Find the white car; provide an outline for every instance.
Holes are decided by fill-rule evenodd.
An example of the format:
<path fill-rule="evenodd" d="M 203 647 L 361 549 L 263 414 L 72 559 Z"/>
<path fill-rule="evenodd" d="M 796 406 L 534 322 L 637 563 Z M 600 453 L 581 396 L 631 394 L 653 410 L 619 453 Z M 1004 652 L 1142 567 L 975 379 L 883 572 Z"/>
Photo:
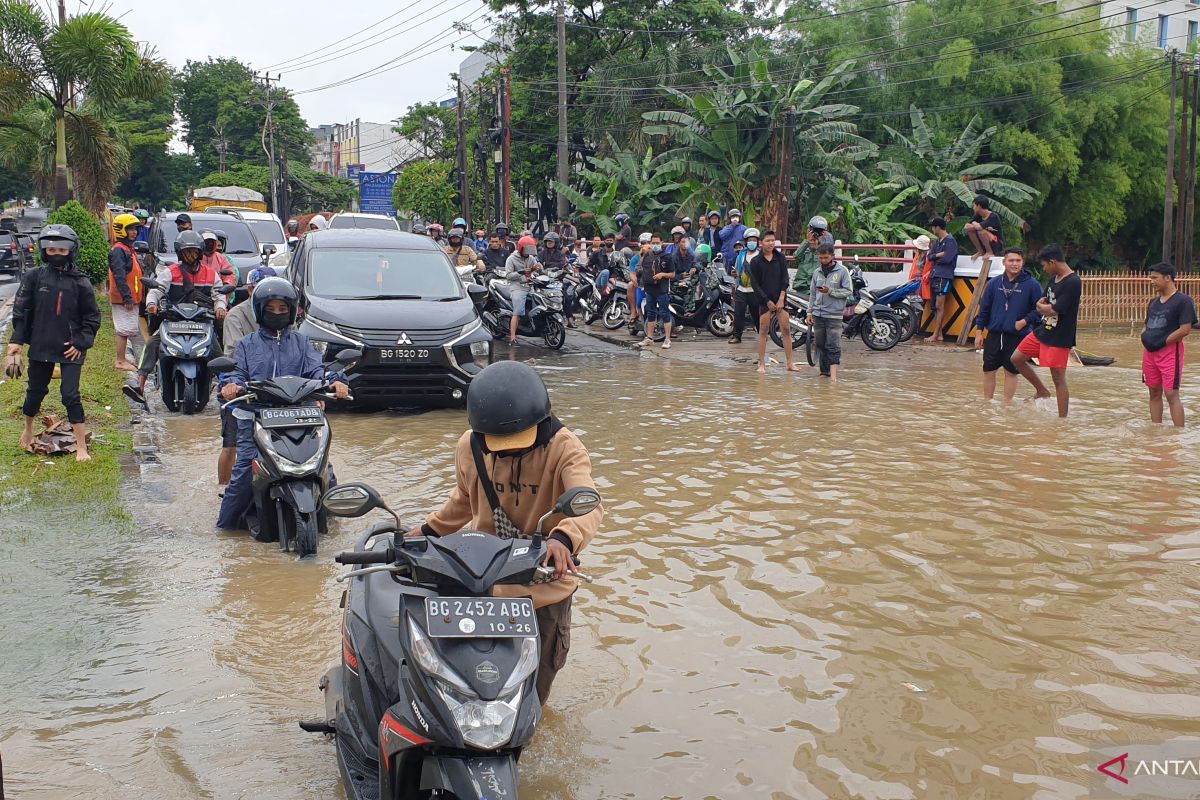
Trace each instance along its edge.
<path fill-rule="evenodd" d="M 206 213 L 225 213 L 245 221 L 250 227 L 261 248 L 268 243 L 275 247 L 275 253 L 270 260 L 270 266 L 286 268 L 291 258 L 284 229 L 278 217 L 272 213 L 237 207 L 212 206 L 206 209 Z"/>
<path fill-rule="evenodd" d="M 341 212 L 334 215 L 329 222 L 329 228 L 333 230 L 356 229 L 381 230 L 400 230 L 399 226 L 395 218 L 387 215 L 350 212 Z"/>

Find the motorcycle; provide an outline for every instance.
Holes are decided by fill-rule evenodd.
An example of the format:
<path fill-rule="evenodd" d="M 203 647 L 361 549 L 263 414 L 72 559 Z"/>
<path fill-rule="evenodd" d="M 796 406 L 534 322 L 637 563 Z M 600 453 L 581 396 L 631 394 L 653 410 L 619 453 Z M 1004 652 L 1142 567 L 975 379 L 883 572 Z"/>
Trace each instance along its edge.
<path fill-rule="evenodd" d="M 548 553 L 542 527 L 554 513 L 578 518 L 597 508 L 601 498 L 592 488 L 578 487 L 564 493 L 531 536 L 506 539 L 471 530 L 436 538 L 406 537 L 398 516 L 371 487 L 354 482 L 328 491 L 321 502 L 330 515 L 356 518 L 378 508 L 392 514 L 392 523 L 378 523 L 363 534 L 354 550 L 336 556 L 337 563 L 360 566 L 336 579 L 350 583 L 342 598 L 341 659 L 318 683 L 324 695 L 325 719 L 299 723 L 302 730 L 332 736 L 343 783 L 350 800 L 414 800 L 428 798 L 510 799 L 518 796 L 517 760 L 532 738 L 542 713 L 536 687 L 540 650 L 536 616 L 531 598 L 492 597 L 494 586 L 525 585 L 554 577 L 554 569 L 540 565 Z"/>
<path fill-rule="evenodd" d="M 698 272 L 695 278 L 673 282 L 670 307 L 675 325 L 707 329 L 714 337 L 727 338 L 732 335 L 734 328 L 732 302 L 725 302 L 722 280 L 723 270 L 719 264 L 709 264 Z"/>
<path fill-rule="evenodd" d="M 854 292 L 851 297 L 853 303 L 846 306 L 843 316 L 843 334 L 847 339 L 859 336 L 869 349 L 884 352 L 894 347 L 901 341 L 902 329 L 900 320 L 892 307 L 880 302 L 868 288 L 860 267 L 856 264 L 849 267 Z M 807 322 L 808 298 L 794 292 L 788 291 L 786 307 L 791 318 L 790 325 L 794 347 L 805 347 L 810 365 L 815 365 Z M 770 334 L 772 339 L 778 346 L 782 346 L 782 339 L 779 332 L 777 321 L 773 318 Z"/>
<path fill-rule="evenodd" d="M 208 358 L 220 349 L 216 332 L 215 315 L 211 307 L 193 302 L 173 302 L 164 295 L 159 304 L 161 322 L 158 328 L 160 347 L 155 377 L 164 405 L 171 411 L 192 415 L 200 412 L 206 407 L 210 397 L 213 375 L 208 364 Z M 152 278 L 142 277 L 142 284 L 149 288 L 166 289 Z M 231 286 L 222 286 L 217 290 L 226 295 L 232 294 L 235 289 Z"/>
<path fill-rule="evenodd" d="M 329 459 L 331 432 L 324 410 L 314 400 L 336 400 L 326 380 L 280 376 L 270 380 L 246 382 L 245 392 L 222 406 L 233 410 L 234 418 L 252 421 L 258 456 L 254 461 L 252 482 L 254 503 L 247 515 L 248 528 L 257 541 L 278 541 L 283 552 L 293 549 L 301 559 L 316 555 L 319 536 L 327 532 L 327 516 L 319 506 L 320 498 L 331 482 Z M 363 355 L 360 350 L 347 349 L 338 353 L 333 363 L 346 368 Z M 234 359 L 222 356 L 212 360 L 208 366 L 213 372 L 230 372 L 236 365 Z"/>
<path fill-rule="evenodd" d="M 877 302 L 891 307 L 901 325 L 901 342 L 910 340 L 919 330 L 923 308 L 923 302 L 919 296 L 921 281 L 918 279 L 902 284 L 890 286 L 877 292 Z"/>
<path fill-rule="evenodd" d="M 527 287 L 526 314 L 519 318 L 518 335 L 543 338 L 547 347 L 560 350 L 565 343 L 566 329 L 562 307 L 563 299 L 561 282 L 553 281 L 548 275 L 536 275 Z M 484 323 L 495 338 L 507 338 L 512 314 L 512 285 L 502 279 L 494 279 L 488 282 L 489 299 L 481 314 Z"/>

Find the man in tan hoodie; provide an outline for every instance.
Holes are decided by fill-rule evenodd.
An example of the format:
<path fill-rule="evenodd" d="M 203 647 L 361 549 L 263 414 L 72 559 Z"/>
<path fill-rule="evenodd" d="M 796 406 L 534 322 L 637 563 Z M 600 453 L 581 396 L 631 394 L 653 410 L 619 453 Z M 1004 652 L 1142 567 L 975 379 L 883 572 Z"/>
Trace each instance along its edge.
<path fill-rule="evenodd" d="M 549 394 L 536 370 L 521 362 L 507 361 L 490 365 L 472 380 L 467 400 L 470 428 L 458 441 L 455 454 L 456 484 L 444 506 L 408 535 L 449 535 L 465 528 L 507 538 L 534 532 L 540 519 L 566 490 L 582 486 L 594 488 L 589 455 L 580 440 L 552 415 Z M 495 591 L 498 596 L 531 597 L 536 610 L 541 648 L 537 685 L 540 701 L 545 704 L 556 675 L 565 663 L 570 644 L 571 603 L 578 581 L 572 559 L 592 540 L 604 515 L 602 506 L 579 518 L 552 517 L 547 535 L 547 564 L 556 570 L 555 580 L 532 586 L 499 586 Z"/>

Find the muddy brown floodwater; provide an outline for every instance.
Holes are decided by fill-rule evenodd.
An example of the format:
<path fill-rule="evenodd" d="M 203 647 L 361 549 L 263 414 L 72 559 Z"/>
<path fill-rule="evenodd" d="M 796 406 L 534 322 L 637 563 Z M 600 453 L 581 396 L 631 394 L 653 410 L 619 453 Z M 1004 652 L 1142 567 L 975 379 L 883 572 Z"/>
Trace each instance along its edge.
<path fill-rule="evenodd" d="M 1149 426 L 1137 370 L 1123 366 L 1072 370 L 1075 405 L 1067 425 L 1045 410 L 978 402 L 978 356 L 946 352 L 931 356 L 902 349 L 893 354 L 852 354 L 837 388 L 805 375 L 760 378 L 747 368 L 630 355 L 574 354 L 540 359 L 558 413 L 589 447 L 608 511 L 604 530 L 583 558 L 597 582 L 577 594 L 574 643 L 546 719 L 521 763 L 524 798 L 764 798 L 1084 798 L 1096 769 L 1089 747 L 1194 736 L 1200 717 L 1200 579 L 1200 435 Z M 296 720 L 321 714 L 317 680 L 338 655 L 336 551 L 351 546 L 362 521 L 338 521 L 315 562 L 302 564 L 244 536 L 215 534 L 214 418 L 164 420 L 161 464 L 145 464 L 127 492 L 132 524 L 97 523 L 83 511 L 22 510 L 0 523 L 0 741 L 9 791 L 15 798 L 253 798 L 259 800 L 342 797 L 331 744 L 297 729 Z M 451 446 L 465 425 L 461 411 L 418 415 L 334 416 L 334 461 L 341 480 L 366 479 L 393 501 L 407 522 L 437 504 L 452 480 Z M 1185 387 L 1194 424 L 1200 425 L 1195 377 Z M 1130 365 L 1136 341 L 1107 342 Z"/>

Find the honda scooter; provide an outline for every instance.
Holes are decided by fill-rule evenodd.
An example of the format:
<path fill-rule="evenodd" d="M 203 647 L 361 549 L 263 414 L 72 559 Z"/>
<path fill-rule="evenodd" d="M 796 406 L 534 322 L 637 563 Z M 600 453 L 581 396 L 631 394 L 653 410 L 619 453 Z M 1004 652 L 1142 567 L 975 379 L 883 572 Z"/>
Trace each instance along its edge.
<path fill-rule="evenodd" d="M 293 549 L 302 558 L 314 556 L 317 551 L 319 536 L 327 532 L 327 516 L 319 505 L 320 498 L 331 482 L 329 459 L 331 431 L 326 415 L 316 400 L 337 400 L 327 380 L 280 376 L 269 380 L 246 382 L 244 393 L 224 404 L 222 408 L 231 408 L 237 420 L 252 420 L 254 440 L 259 452 L 253 463 L 253 505 L 247 515 L 247 526 L 257 541 L 278 541 L 281 551 Z M 219 357 L 208 363 L 212 372 L 229 372 L 237 366 L 233 358 Z M 363 356 L 360 350 L 346 349 L 337 354 L 335 364 L 346 367 Z"/>
<path fill-rule="evenodd" d="M 518 335 L 543 338 L 547 347 L 560 350 L 565 343 L 566 327 L 562 307 L 562 284 L 545 275 L 538 275 L 525 287 L 527 292 L 525 315 L 519 318 Z M 502 279 L 494 279 L 489 282 L 488 287 L 490 297 L 481 314 L 484 323 L 495 338 L 506 338 L 509 334 L 511 318 L 513 314 L 512 299 L 513 285 Z"/>
<path fill-rule="evenodd" d="M 164 405 L 171 411 L 192 415 L 200 412 L 207 406 L 211 393 L 213 375 L 208 365 L 208 359 L 220 349 L 216 333 L 214 312 L 211 307 L 193 302 L 172 302 L 165 294 L 159 303 L 162 322 L 158 329 L 160 346 L 155 378 Z M 142 282 L 145 287 L 167 289 L 152 278 L 143 277 Z M 218 291 L 228 296 L 234 292 L 234 286 L 221 286 Z"/>
<path fill-rule="evenodd" d="M 377 508 L 392 514 L 392 524 L 377 524 L 362 535 L 354 551 L 340 553 L 334 561 L 361 567 L 336 578 L 350 583 L 342 598 L 341 659 L 319 682 L 325 701 L 325 718 L 299 724 L 302 729 L 333 737 L 344 787 L 351 800 L 422 800 L 426 798 L 512 800 L 518 797 L 517 760 L 532 738 L 542 714 L 536 684 L 540 653 L 537 619 L 531 598 L 492 597 L 495 586 L 529 584 L 553 578 L 554 570 L 541 565 L 548 551 L 542 527 L 555 514 L 580 517 L 597 508 L 601 497 L 591 488 L 579 487 L 566 491 L 531 536 L 506 539 L 472 530 L 441 537 L 405 537 L 399 518 L 370 486 L 353 482 L 328 491 L 322 505 L 335 517 L 359 517 Z"/>

